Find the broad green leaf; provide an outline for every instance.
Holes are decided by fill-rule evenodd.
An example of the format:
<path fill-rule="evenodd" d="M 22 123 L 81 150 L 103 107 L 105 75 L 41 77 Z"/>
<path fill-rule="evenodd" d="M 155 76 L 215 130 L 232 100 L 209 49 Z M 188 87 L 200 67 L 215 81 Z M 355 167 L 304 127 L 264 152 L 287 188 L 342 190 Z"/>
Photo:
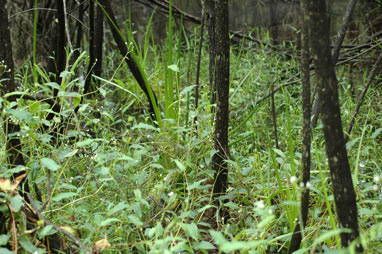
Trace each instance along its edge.
<path fill-rule="evenodd" d="M 32 118 L 32 117 L 29 111 L 17 108 L 15 109 L 9 109 L 7 112 L 15 118 L 21 121 L 31 122 Z"/>
<path fill-rule="evenodd" d="M 136 189 L 133 191 L 136 198 L 136 200 L 141 200 L 142 199 L 142 195 L 140 190 L 138 189 Z"/>
<path fill-rule="evenodd" d="M 38 248 L 31 243 L 29 239 L 25 236 L 23 236 L 19 238 L 18 241 L 23 248 L 29 253 L 38 254 L 38 253 L 42 253 L 44 252 L 40 252 Z"/>
<path fill-rule="evenodd" d="M 129 204 L 128 206 L 124 201 L 120 202 L 119 202 L 115 207 L 108 212 L 108 215 L 111 215 L 127 208 L 129 208 Z"/>
<path fill-rule="evenodd" d="M 129 215 L 128 217 L 129 221 L 135 225 L 137 227 L 142 226 L 143 224 L 137 216 L 133 215 Z"/>
<path fill-rule="evenodd" d="M 44 238 L 43 237 L 55 234 L 57 232 L 53 227 L 52 225 L 48 225 L 44 227 L 41 231 L 39 235 L 40 235 L 40 238 Z"/>
<path fill-rule="evenodd" d="M 224 237 L 222 233 L 214 230 L 209 230 L 209 232 L 213 239 L 216 244 L 220 246 L 223 244 L 228 242 Z"/>
<path fill-rule="evenodd" d="M 154 127 L 154 126 L 147 124 L 143 123 L 139 123 L 139 124 L 132 127 L 132 129 L 144 129 L 158 131 L 159 133 L 159 129 Z"/>
<path fill-rule="evenodd" d="M 231 242 L 226 242 L 219 246 L 221 250 L 228 253 L 229 252 L 235 251 L 238 250 L 247 249 L 248 247 L 248 242 L 240 241 L 235 241 Z"/>
<path fill-rule="evenodd" d="M 30 112 L 32 112 L 32 113 L 36 111 L 40 108 L 41 104 L 39 101 L 37 101 L 33 103 L 30 105 Z"/>
<path fill-rule="evenodd" d="M 204 179 L 203 179 L 193 183 L 187 187 L 188 190 L 197 189 L 201 184 L 202 183 L 208 179 L 206 178 Z"/>
<path fill-rule="evenodd" d="M 0 246 L 2 246 L 6 245 L 10 237 L 9 235 L 3 234 L 1 235 L 0 236 Z M 2 253 L 1 251 L 0 253 Z"/>
<path fill-rule="evenodd" d="M 201 250 L 209 250 L 216 249 L 216 247 L 212 244 L 210 242 L 204 241 L 202 241 L 198 243 L 195 243 L 195 248 Z"/>
<path fill-rule="evenodd" d="M 375 139 L 381 132 L 382 130 L 382 128 L 379 128 L 373 132 L 371 136 L 371 138 Z"/>
<path fill-rule="evenodd" d="M 63 97 L 81 97 L 81 94 L 80 94 L 76 92 L 70 92 L 60 91 L 58 94 L 58 96 Z"/>
<path fill-rule="evenodd" d="M 5 248 L 0 248 L 0 253 L 3 254 L 14 254 L 14 252 L 9 250 Z"/>
<path fill-rule="evenodd" d="M 110 170 L 110 168 L 106 167 L 101 167 L 97 169 L 96 168 L 96 173 L 104 176 L 109 174 Z"/>
<path fill-rule="evenodd" d="M 195 223 L 188 224 L 184 223 L 178 223 L 179 226 L 189 235 L 195 240 L 198 240 L 199 236 L 198 229 Z"/>
<path fill-rule="evenodd" d="M 19 195 L 15 195 L 17 196 L 12 197 L 10 201 L 10 204 L 14 211 L 17 212 L 18 212 L 23 205 L 23 202 L 20 196 Z"/>
<path fill-rule="evenodd" d="M 45 85 L 49 86 L 54 89 L 61 90 L 61 87 L 58 83 L 54 82 L 49 82 L 45 84 Z"/>
<path fill-rule="evenodd" d="M 100 228 L 101 227 L 104 227 L 109 225 L 115 222 L 120 222 L 120 220 L 116 218 L 109 218 L 107 219 L 100 222 L 102 223 L 99 223 Z"/>
<path fill-rule="evenodd" d="M 52 171 L 55 171 L 59 169 L 60 167 L 60 165 L 59 165 L 53 160 L 49 158 L 42 158 L 41 160 L 42 166 L 47 168 Z"/>
<path fill-rule="evenodd" d="M 174 161 L 178 168 L 183 172 L 187 171 L 186 170 L 185 166 L 180 161 L 176 159 L 174 159 Z"/>
<path fill-rule="evenodd" d="M 61 193 L 57 195 L 54 198 L 53 196 L 53 201 L 58 202 L 59 202 L 64 199 L 70 198 L 78 195 L 77 193 L 71 192 L 64 192 L 66 193 Z"/>
<path fill-rule="evenodd" d="M 179 72 L 179 67 L 177 65 L 173 64 L 174 65 L 169 65 L 168 68 L 173 71 L 175 72 Z"/>

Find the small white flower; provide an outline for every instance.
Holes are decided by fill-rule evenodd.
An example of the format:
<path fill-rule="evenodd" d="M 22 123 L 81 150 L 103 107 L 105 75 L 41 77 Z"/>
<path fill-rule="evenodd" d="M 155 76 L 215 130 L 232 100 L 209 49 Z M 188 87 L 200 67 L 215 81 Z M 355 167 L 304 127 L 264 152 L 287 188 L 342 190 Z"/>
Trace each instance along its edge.
<path fill-rule="evenodd" d="M 292 184 L 296 182 L 297 181 L 297 177 L 296 176 L 292 176 L 290 179 L 290 181 Z"/>
<path fill-rule="evenodd" d="M 304 187 L 304 183 L 302 181 L 300 184 L 301 189 L 302 188 Z"/>
<path fill-rule="evenodd" d="M 272 215 L 273 214 L 273 210 L 271 209 L 269 209 L 268 212 L 268 214 Z"/>
<path fill-rule="evenodd" d="M 381 176 L 377 174 L 375 176 L 374 174 L 373 180 L 375 183 L 379 183 L 381 180 Z"/>
<path fill-rule="evenodd" d="M 306 184 L 306 188 L 310 189 L 312 186 L 310 182 L 307 182 Z"/>
<path fill-rule="evenodd" d="M 169 192 L 171 193 L 168 193 L 169 198 L 170 197 L 174 195 L 174 192 Z"/>
<path fill-rule="evenodd" d="M 378 185 L 374 184 L 376 185 L 373 185 L 373 189 L 374 191 L 378 191 Z"/>
<path fill-rule="evenodd" d="M 257 208 L 264 209 L 265 207 L 264 201 L 262 200 L 258 201 L 255 203 L 255 204 Z"/>
<path fill-rule="evenodd" d="M 365 165 L 364 162 L 361 161 L 359 164 L 359 166 L 362 170 L 363 169 Z"/>

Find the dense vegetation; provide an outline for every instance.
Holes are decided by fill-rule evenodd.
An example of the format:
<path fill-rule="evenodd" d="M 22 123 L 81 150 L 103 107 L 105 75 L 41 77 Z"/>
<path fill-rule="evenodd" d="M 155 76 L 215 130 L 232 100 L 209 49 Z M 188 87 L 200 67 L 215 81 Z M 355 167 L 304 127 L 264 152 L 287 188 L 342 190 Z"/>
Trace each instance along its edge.
<path fill-rule="evenodd" d="M 194 108 L 195 75 L 199 41 L 199 27 L 189 33 L 169 32 L 166 42 L 159 44 L 153 40 L 150 24 L 145 30 L 145 39 L 140 43 L 133 41 L 133 34 L 128 35 L 130 46 L 156 94 L 163 122 L 153 124 L 149 114 L 146 99 L 129 70 L 112 43 L 105 43 L 102 77 L 94 77 L 100 87 L 81 101 L 89 59 L 86 50 L 67 51 L 66 71 L 61 73 L 62 84 L 53 83 L 41 64 L 25 61 L 15 71 L 15 79 L 19 86 L 18 91 L 1 98 L 1 120 L 9 119 L 20 126 L 20 131 L 7 136 L 7 130 L 2 128 L 1 143 L 16 136 L 23 144 L 21 149 L 26 165 L 7 169 L 7 153 L 5 145 L 1 150 L 0 199 L 2 212 L 11 215 L 10 231 L 0 236 L 0 246 L 15 242 L 14 234 L 25 253 L 45 253 L 49 247 L 43 239 L 56 233 L 60 229 L 70 233 L 72 237 L 62 235 L 61 250 L 86 251 L 75 239 L 96 253 L 286 253 L 299 213 L 299 201 L 303 188 L 300 184 L 302 130 L 301 85 L 298 75 L 300 69 L 299 50 L 294 42 L 279 45 L 276 52 L 267 33 L 260 31 L 262 44 L 245 40 L 231 46 L 230 115 L 229 139 L 230 155 L 227 193 L 218 199 L 229 211 L 230 217 L 224 224 L 215 213 L 212 191 L 214 172 L 211 167 L 211 159 L 216 151 L 213 146 L 214 112 L 208 80 L 208 45 L 202 45 L 199 106 Z M 357 197 L 361 242 L 367 253 L 380 253 L 382 245 L 382 152 L 380 148 L 382 137 L 382 97 L 380 81 L 381 76 L 377 76 L 375 84 L 370 87 L 347 143 L 347 150 Z M 311 191 L 310 206 L 307 225 L 303 231 L 302 249 L 294 253 L 351 253 L 355 245 L 342 250 L 339 235 L 343 229 L 338 229 L 321 122 L 313 130 L 311 180 L 308 187 Z M 349 73 L 350 66 L 344 63 L 336 68 L 339 87 L 343 126 L 347 127 L 357 102 L 352 93 L 359 94 L 368 78 L 369 63 L 361 63 L 355 73 Z M 32 187 L 33 207 L 28 207 L 21 197 L 13 192 L 10 180 L 13 173 L 26 169 Z M 52 95 L 52 89 L 58 89 L 61 111 L 49 121 L 45 118 L 52 110 L 45 97 L 39 100 L 25 100 L 24 95 Z M 26 228 L 28 209 L 37 210 L 44 204 L 39 216 L 50 222 L 37 221 L 34 230 Z M 283 85 L 271 98 L 267 94 L 278 85 Z M 10 103 L 6 100 L 11 95 L 17 95 L 19 99 Z M 170 84 L 173 88 L 171 97 L 166 93 Z M 0 253 L 17 253 L 1 248 Z M 276 108 L 272 112 L 272 97 Z M 375 58 L 372 52 L 368 57 Z"/>

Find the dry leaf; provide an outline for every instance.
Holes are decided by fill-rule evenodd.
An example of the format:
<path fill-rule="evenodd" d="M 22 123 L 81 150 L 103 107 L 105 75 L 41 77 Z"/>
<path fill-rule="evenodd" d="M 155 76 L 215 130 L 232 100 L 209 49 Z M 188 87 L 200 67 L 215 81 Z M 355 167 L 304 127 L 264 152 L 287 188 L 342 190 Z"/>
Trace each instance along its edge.
<path fill-rule="evenodd" d="M 0 191 L 5 192 L 10 192 L 14 189 L 11 188 L 13 188 L 11 183 L 9 179 L 5 178 L 0 178 Z"/>
<path fill-rule="evenodd" d="M 111 244 L 108 242 L 106 237 L 96 242 L 93 247 L 93 252 L 96 253 L 97 253 L 108 247 L 111 247 Z"/>

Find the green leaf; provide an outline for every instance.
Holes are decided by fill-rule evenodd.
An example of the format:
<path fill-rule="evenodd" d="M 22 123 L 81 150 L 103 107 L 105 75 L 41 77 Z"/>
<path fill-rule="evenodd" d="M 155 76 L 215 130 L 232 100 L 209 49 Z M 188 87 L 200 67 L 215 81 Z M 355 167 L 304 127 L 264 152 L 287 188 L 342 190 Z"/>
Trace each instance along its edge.
<path fill-rule="evenodd" d="M 132 129 L 144 129 L 158 131 L 159 133 L 159 129 L 154 127 L 154 126 L 147 124 L 143 123 L 139 123 L 139 124 L 132 127 Z"/>
<path fill-rule="evenodd" d="M 76 92 L 70 92 L 60 91 L 58 94 L 58 96 L 63 97 L 81 97 L 81 94 L 80 94 Z"/>
<path fill-rule="evenodd" d="M 179 160 L 175 159 L 174 160 L 174 161 L 178 168 L 183 172 L 187 171 L 186 170 L 186 168 L 183 164 L 183 162 L 182 164 Z"/>
<path fill-rule="evenodd" d="M 168 68 L 173 71 L 175 72 L 179 72 L 179 67 L 177 65 L 173 64 L 174 65 L 169 65 Z"/>
<path fill-rule="evenodd" d="M 136 198 L 136 200 L 141 200 L 142 199 L 142 195 L 140 190 L 138 189 L 136 189 L 133 191 Z"/>
<path fill-rule="evenodd" d="M 100 175 L 103 175 L 104 176 L 109 174 L 110 170 L 110 168 L 106 167 L 101 167 L 97 169 L 96 168 L 96 173 Z"/>
<path fill-rule="evenodd" d="M 198 243 L 195 243 L 195 248 L 201 250 L 209 250 L 216 249 L 216 247 L 212 244 L 210 242 L 204 241 L 202 241 Z"/>
<path fill-rule="evenodd" d="M 382 128 L 379 128 L 373 132 L 371 136 L 371 138 L 375 139 L 381 132 L 382 130 Z"/>
<path fill-rule="evenodd" d="M 224 237 L 222 233 L 217 231 L 211 230 L 209 230 L 210 235 L 211 235 L 214 240 L 215 243 L 220 246 L 221 245 L 227 242 L 228 242 Z"/>
<path fill-rule="evenodd" d="M 127 208 L 129 208 L 129 205 L 128 205 L 123 201 L 119 203 L 115 206 L 114 207 L 113 209 L 108 212 L 108 215 L 111 215 Z"/>
<path fill-rule="evenodd" d="M 42 166 L 47 168 L 52 171 L 55 171 L 59 169 L 60 167 L 60 165 L 59 165 L 53 160 L 49 158 L 42 158 L 41 160 Z"/>
<path fill-rule="evenodd" d="M 10 204 L 14 211 L 17 212 L 18 212 L 23 205 L 23 202 L 20 196 L 19 195 L 15 195 L 17 196 L 12 197 L 10 201 Z"/>
<path fill-rule="evenodd" d="M 17 108 L 15 109 L 9 109 L 7 112 L 15 118 L 21 121 L 26 121 L 28 123 L 32 121 L 32 117 L 29 111 Z"/>
<path fill-rule="evenodd" d="M 195 240 L 198 240 L 199 236 L 198 229 L 195 223 L 188 224 L 184 223 L 178 223 L 179 226 L 189 235 Z"/>
<path fill-rule="evenodd" d="M 45 85 L 49 86 L 54 89 L 61 90 L 61 87 L 58 83 L 54 82 L 49 82 L 45 84 Z"/>
<path fill-rule="evenodd" d="M 81 97 L 77 96 L 78 97 L 73 97 L 73 105 L 75 109 L 78 105 L 79 105 L 81 101 Z"/>
<path fill-rule="evenodd" d="M 3 234 L 1 235 L 0 236 L 0 246 L 2 246 L 6 245 L 10 237 L 9 235 Z M 2 253 L 1 251 L 0 253 Z"/>
<path fill-rule="evenodd" d="M 109 225 L 115 222 L 120 222 L 120 220 L 116 218 L 108 218 L 108 219 L 101 221 L 99 224 L 100 227 L 104 227 Z"/>
<path fill-rule="evenodd" d="M 9 250 L 5 248 L 0 248 L 0 253 L 3 254 L 14 254 L 14 252 Z"/>
<path fill-rule="evenodd" d="M 36 111 L 40 108 L 41 104 L 39 101 L 37 101 L 35 102 L 30 105 L 30 112 L 32 113 Z"/>
<path fill-rule="evenodd" d="M 143 224 L 137 216 L 133 215 L 129 215 L 128 217 L 129 221 L 135 225 L 137 227 L 142 226 Z"/>
<path fill-rule="evenodd" d="M 69 192 L 64 192 L 66 193 L 61 193 L 57 195 L 54 198 L 53 196 L 53 201 L 58 202 L 59 202 L 64 199 L 70 198 L 78 195 L 77 193 Z"/>
<path fill-rule="evenodd" d="M 206 178 L 204 179 L 203 179 L 193 183 L 187 187 L 188 190 L 197 189 L 201 184 L 202 183 L 208 179 Z"/>
<path fill-rule="evenodd" d="M 29 240 L 26 236 L 21 237 L 19 240 L 18 240 L 21 246 L 29 253 L 37 254 L 38 252 L 37 246 L 36 248 Z"/>
<path fill-rule="evenodd" d="M 58 232 L 53 228 L 53 225 L 48 225 L 44 227 L 39 234 L 39 235 L 41 239 L 46 236 L 52 235 Z"/>
<path fill-rule="evenodd" d="M 226 252 L 230 252 L 243 249 L 247 249 L 248 247 L 248 242 L 240 241 L 234 241 L 232 242 L 228 242 L 224 243 L 220 246 L 219 246 L 222 251 Z"/>

